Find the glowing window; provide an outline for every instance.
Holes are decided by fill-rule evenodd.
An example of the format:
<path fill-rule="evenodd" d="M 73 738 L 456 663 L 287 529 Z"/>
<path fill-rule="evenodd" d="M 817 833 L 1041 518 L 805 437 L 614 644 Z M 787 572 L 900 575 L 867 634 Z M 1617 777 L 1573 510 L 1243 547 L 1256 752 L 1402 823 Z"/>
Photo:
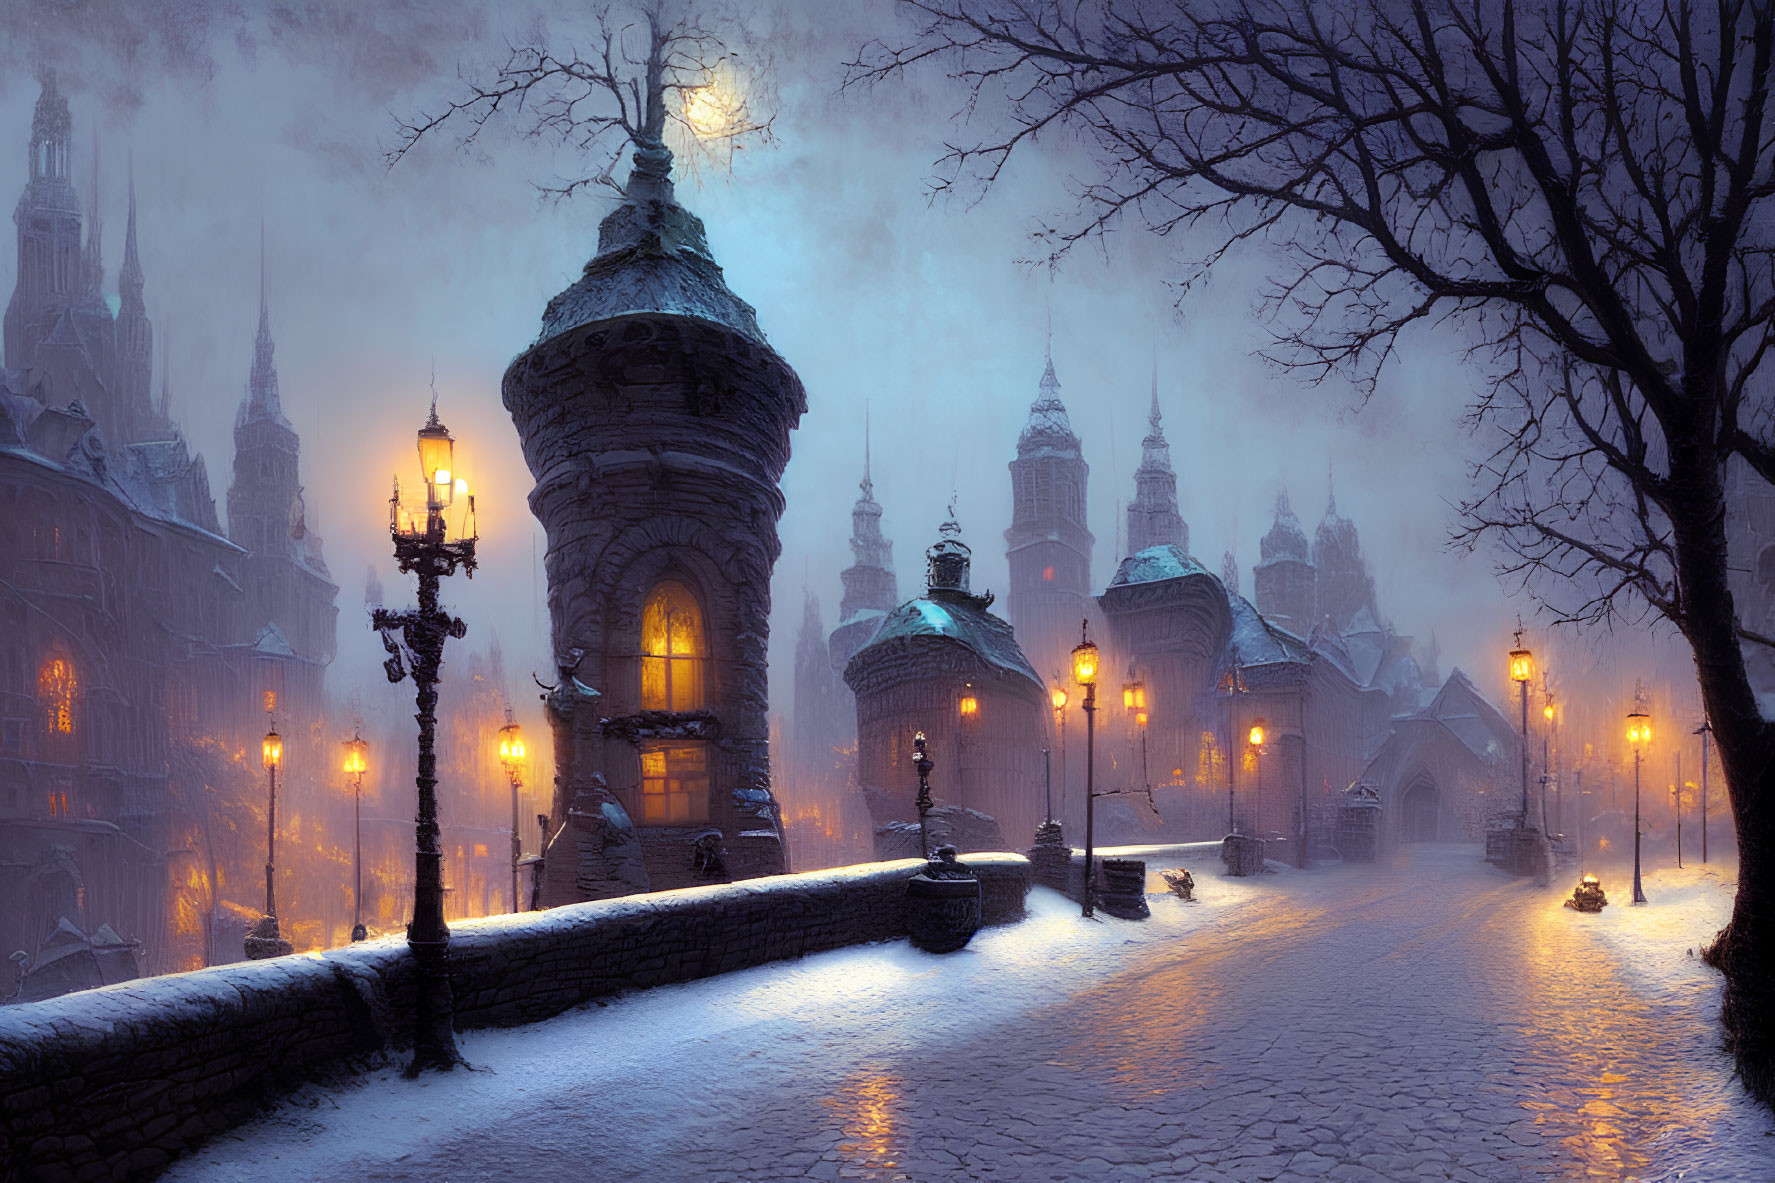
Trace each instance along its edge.
<path fill-rule="evenodd" d="M 674 581 L 657 584 L 644 604 L 642 626 L 642 709 L 678 711 L 698 709 L 704 705 L 702 664 L 705 655 L 700 607 L 689 589 Z"/>
<path fill-rule="evenodd" d="M 674 825 L 708 821 L 709 811 L 709 780 L 706 749 L 700 744 L 657 744 L 644 747 L 641 752 L 642 770 L 641 825 Z"/>
<path fill-rule="evenodd" d="M 40 668 L 38 680 L 38 697 L 44 711 L 46 729 L 53 734 L 72 734 L 72 710 L 77 681 L 71 662 L 64 657 L 55 656 L 47 659 Z"/>
<path fill-rule="evenodd" d="M 488 854 L 488 848 L 486 844 L 476 843 L 473 847 L 473 853 L 476 858 L 485 858 Z"/>
<path fill-rule="evenodd" d="M 1051 564 L 1044 568 L 1042 576 L 1043 581 L 1048 582 L 1052 582 L 1055 577 L 1055 569 Z"/>

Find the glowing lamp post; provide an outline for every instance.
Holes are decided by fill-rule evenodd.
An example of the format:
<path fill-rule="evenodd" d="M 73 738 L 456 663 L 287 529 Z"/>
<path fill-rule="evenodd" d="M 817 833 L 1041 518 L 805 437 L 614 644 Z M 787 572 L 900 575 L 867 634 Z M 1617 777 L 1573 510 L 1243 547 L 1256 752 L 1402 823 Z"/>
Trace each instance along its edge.
<path fill-rule="evenodd" d="M 499 731 L 499 757 L 507 775 L 511 791 L 512 822 L 511 831 L 511 862 L 512 912 L 520 911 L 519 888 L 521 853 L 521 842 L 519 830 L 519 790 L 521 786 L 522 767 L 526 752 L 520 729 L 509 706 L 505 713 L 505 724 Z"/>
<path fill-rule="evenodd" d="M 1099 664 L 1099 651 L 1096 645 L 1088 640 L 1088 620 L 1083 623 L 1081 643 L 1072 650 L 1073 676 L 1075 682 L 1084 689 L 1083 709 L 1087 720 L 1086 787 L 1085 876 L 1082 905 L 1082 915 L 1090 918 L 1093 914 L 1094 802 L 1094 717 L 1096 709 L 1096 686 Z"/>
<path fill-rule="evenodd" d="M 921 856 L 928 861 L 930 856 L 928 836 L 928 814 L 933 806 L 928 777 L 934 767 L 927 750 L 927 739 L 923 731 L 917 731 L 913 741 L 913 761 L 919 784 L 916 801 L 921 837 Z"/>
<path fill-rule="evenodd" d="M 1123 685 L 1124 708 L 1130 715 L 1140 735 L 1141 746 L 1143 787 L 1149 790 L 1151 786 L 1148 761 L 1147 732 L 1148 721 L 1147 702 L 1143 683 L 1138 680 L 1131 680 Z M 1132 678 L 1133 668 L 1131 664 L 1129 673 Z"/>
<path fill-rule="evenodd" d="M 1522 647 L 1521 641 L 1523 630 L 1519 628 L 1515 633 L 1516 647 L 1509 653 L 1509 670 L 1511 679 L 1518 683 L 1521 708 L 1521 801 L 1519 826 L 1526 829 L 1528 818 L 1528 783 L 1527 696 L 1528 684 L 1533 675 L 1533 656 L 1531 651 Z"/>
<path fill-rule="evenodd" d="M 1066 793 L 1067 777 L 1067 768 L 1065 722 L 1065 711 L 1069 698 L 1068 692 L 1060 680 L 1061 676 L 1056 672 L 1054 685 L 1050 694 L 1050 703 L 1055 713 L 1056 731 L 1059 742 L 1062 776 L 1061 793 L 1063 814 Z M 1053 820 L 1053 813 L 1050 800 L 1048 810 L 1048 820 Z"/>
<path fill-rule="evenodd" d="M 1553 777 L 1550 760 L 1550 741 L 1556 713 L 1552 694 L 1549 690 L 1546 695 L 1547 700 L 1543 708 L 1544 725 L 1543 736 L 1543 769 L 1541 777 L 1540 811 L 1542 830 L 1548 832 L 1547 803 L 1548 786 L 1552 781 Z M 1559 831 L 1563 834 L 1563 808 L 1558 810 Z"/>
<path fill-rule="evenodd" d="M 1257 718 L 1249 729 L 1246 738 L 1252 752 L 1254 764 L 1254 827 L 1257 837 L 1262 837 L 1262 795 L 1261 762 L 1262 747 L 1266 739 L 1265 722 L 1262 718 Z"/>
<path fill-rule="evenodd" d="M 363 777 L 368 768 L 368 744 L 358 732 L 353 738 L 343 742 L 343 772 L 352 777 L 354 796 L 354 923 L 351 935 L 353 943 L 367 939 L 367 930 L 362 921 L 361 838 L 361 793 Z"/>
<path fill-rule="evenodd" d="M 261 741 L 262 764 L 267 773 L 268 795 L 267 820 L 267 858 L 265 866 L 266 901 L 264 915 L 244 939 L 244 952 L 248 959 L 261 959 L 283 955 L 292 951 L 292 946 L 281 937 L 275 903 L 276 780 L 282 757 L 282 741 L 273 723 Z M 268 692 L 266 700 L 269 709 L 276 699 Z"/>
<path fill-rule="evenodd" d="M 1645 904 L 1647 900 L 1643 891 L 1641 872 L 1641 818 L 1640 807 L 1641 765 L 1643 749 L 1651 742 L 1652 733 L 1651 718 L 1647 713 L 1636 709 L 1627 716 L 1628 739 L 1634 754 L 1635 783 L 1634 812 L 1634 851 L 1633 904 Z"/>
<path fill-rule="evenodd" d="M 407 941 L 415 962 L 415 1001 L 414 1055 L 408 1074 L 427 1068 L 449 1069 L 461 1062 L 453 1035 L 453 1002 L 448 974 L 449 932 L 444 918 L 442 861 L 437 814 L 435 745 L 437 688 L 445 640 L 466 635 L 466 624 L 439 607 L 439 581 L 461 569 L 471 577 L 476 565 L 474 499 L 453 469 L 453 439 L 437 417 L 435 395 L 429 419 L 418 431 L 418 456 L 427 494 L 423 529 L 401 508 L 398 477 L 390 506 L 390 534 L 399 570 L 418 575 L 419 607 L 399 612 L 377 608 L 371 620 L 390 656 L 383 666 L 391 683 L 412 675 L 419 728 L 414 908 Z M 446 513 L 459 493 L 466 496 L 467 508 L 451 537 Z"/>

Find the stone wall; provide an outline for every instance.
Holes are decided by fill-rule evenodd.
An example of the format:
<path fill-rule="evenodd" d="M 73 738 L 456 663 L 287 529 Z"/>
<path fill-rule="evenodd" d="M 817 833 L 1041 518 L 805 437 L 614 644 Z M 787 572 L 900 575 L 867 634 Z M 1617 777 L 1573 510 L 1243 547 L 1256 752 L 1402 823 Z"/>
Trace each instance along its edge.
<path fill-rule="evenodd" d="M 354 1057 L 406 1045 L 412 983 L 404 941 L 389 939 L 318 953 L 150 978 L 0 1011 L 0 1180 L 127 1179 L 154 1171 L 303 1081 L 349 1066 Z M 462 922 L 452 932 L 451 969 L 458 1029 L 512 1025 L 544 1019 L 591 999 L 904 934 L 904 882 L 920 865 L 915 859 L 614 899 Z M 963 860 L 982 877 L 983 922 L 1002 925 L 1021 919 L 1031 872 L 1019 855 L 989 854 Z"/>

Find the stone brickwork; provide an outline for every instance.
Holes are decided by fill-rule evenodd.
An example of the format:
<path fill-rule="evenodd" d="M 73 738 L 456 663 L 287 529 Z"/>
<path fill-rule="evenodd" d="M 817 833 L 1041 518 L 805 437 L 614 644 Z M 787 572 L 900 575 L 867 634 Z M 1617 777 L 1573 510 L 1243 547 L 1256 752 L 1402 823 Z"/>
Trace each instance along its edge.
<path fill-rule="evenodd" d="M 244 1119 L 282 1092 L 359 1057 L 406 1044 L 412 982 L 405 942 L 389 939 L 313 954 L 199 970 L 0 1009 L 0 1180 L 118 1180 L 140 1177 Z M 452 931 L 451 973 L 458 1029 L 514 1025 L 546 1018 L 597 997 L 727 972 L 786 958 L 904 935 L 905 883 L 923 864 L 904 860 L 572 905 L 542 913 L 514 914 L 458 923 Z M 982 923 L 1003 924 L 1021 919 L 1031 875 L 1027 859 L 991 853 L 963 860 L 982 880 Z"/>

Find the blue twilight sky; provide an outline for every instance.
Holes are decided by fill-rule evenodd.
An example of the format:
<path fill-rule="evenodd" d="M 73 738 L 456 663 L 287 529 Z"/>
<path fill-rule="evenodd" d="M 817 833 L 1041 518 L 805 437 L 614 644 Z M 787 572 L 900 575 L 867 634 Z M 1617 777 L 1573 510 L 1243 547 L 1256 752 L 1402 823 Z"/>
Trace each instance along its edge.
<path fill-rule="evenodd" d="M 1060 143 L 1019 159 L 997 189 L 976 205 L 930 203 L 925 181 L 952 128 L 956 94 L 935 75 L 866 96 L 838 95 L 843 62 L 867 36 L 892 35 L 899 17 L 881 0 L 782 2 L 747 10 L 777 84 L 776 145 L 742 152 L 731 174 L 680 185 L 680 198 L 703 218 L 728 279 L 805 382 L 810 400 L 785 477 L 784 550 L 773 589 L 773 703 L 785 713 L 804 583 L 819 595 L 832 626 L 862 452 L 865 406 L 873 411 L 874 477 L 904 596 L 913 594 L 953 487 L 979 588 L 1004 588 L 1010 457 L 1040 374 L 1050 309 L 1055 367 L 1089 463 L 1097 584 L 1114 573 L 1117 508 L 1131 495 L 1156 351 L 1160 397 L 1194 554 L 1216 571 L 1227 548 L 1238 555 L 1245 594 L 1277 491 L 1285 486 L 1309 534 L 1324 510 L 1330 473 L 1340 510 L 1359 524 L 1384 613 L 1402 632 L 1439 637 L 1443 657 L 1501 691 L 1497 656 L 1516 611 L 1482 559 L 1448 553 L 1445 540 L 1472 446 L 1458 420 L 1474 386 L 1450 334 L 1413 337 L 1364 407 L 1347 384 L 1306 387 L 1252 356 L 1268 338 L 1253 309 L 1271 258 L 1248 250 L 1175 305 L 1169 285 L 1197 247 L 1127 231 L 1048 270 L 1024 265 L 1038 217 L 1065 213 L 1077 153 Z M 575 169 L 578 158 L 495 128 L 468 152 L 443 139 L 390 171 L 381 162 L 395 118 L 460 93 L 459 80 L 537 29 L 584 44 L 583 4 L 294 2 L 272 6 L 95 0 L 71 15 L 22 0 L 0 0 L 0 196 L 22 187 L 37 64 L 57 64 L 73 109 L 77 189 L 89 196 L 96 129 L 108 280 L 114 287 L 124 238 L 126 169 L 133 158 L 149 312 L 170 365 L 174 408 L 223 501 L 257 314 L 259 219 L 265 222 L 272 322 L 285 411 L 303 435 L 302 477 L 342 596 L 336 691 L 381 684 L 379 647 L 359 616 L 367 565 L 404 601 L 383 533 L 390 473 L 408 468 L 434 365 L 443 417 L 458 437 L 458 466 L 477 486 L 484 570 L 448 593 L 478 649 L 496 629 L 520 700 L 528 669 L 546 669 L 546 622 L 531 556 L 540 536 L 524 501 L 531 484 L 497 389 L 505 365 L 533 339 L 545 301 L 578 275 L 609 201 L 594 192 L 558 206 L 539 201 L 533 184 Z M 1570 637 L 1561 643 L 1619 680 L 1613 646 Z M 10 293 L 16 256 L 0 248 L 0 289 Z"/>

